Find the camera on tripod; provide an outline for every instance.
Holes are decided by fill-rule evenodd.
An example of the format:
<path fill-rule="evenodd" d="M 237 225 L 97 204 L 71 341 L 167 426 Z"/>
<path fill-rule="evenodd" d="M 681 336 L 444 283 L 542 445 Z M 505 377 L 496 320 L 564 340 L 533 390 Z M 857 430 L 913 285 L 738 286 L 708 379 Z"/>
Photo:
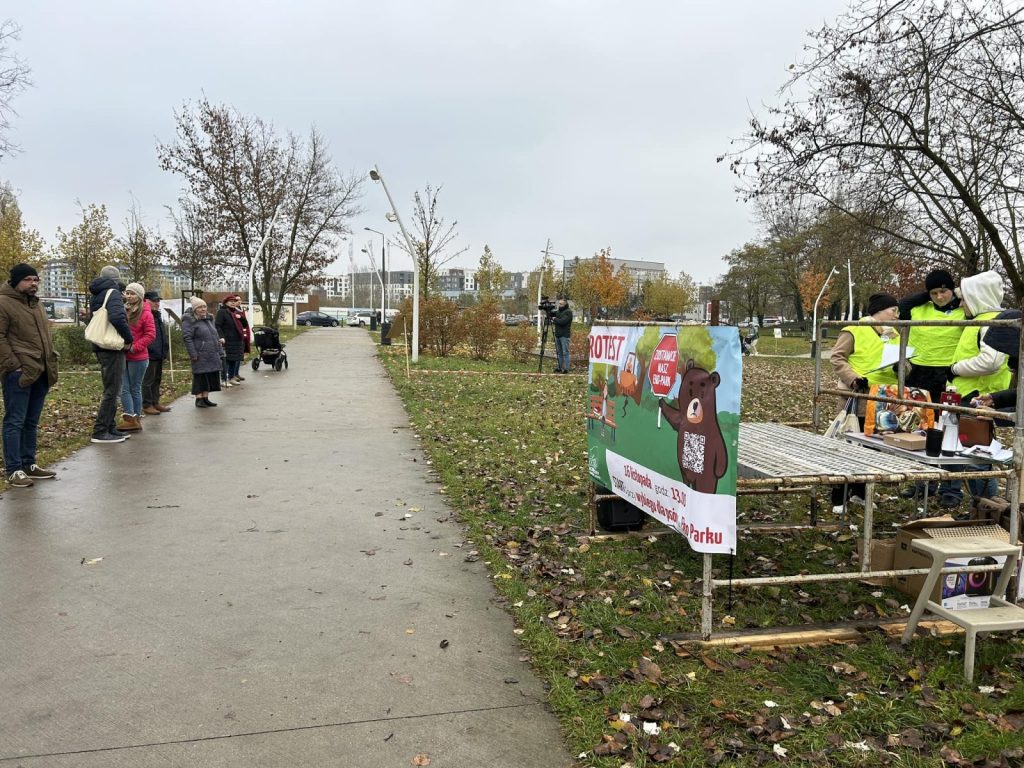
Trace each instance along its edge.
<path fill-rule="evenodd" d="M 556 303 L 552 301 L 546 296 L 542 296 L 539 304 L 538 305 L 538 309 L 546 314 L 549 319 L 555 314 L 557 308 Z"/>

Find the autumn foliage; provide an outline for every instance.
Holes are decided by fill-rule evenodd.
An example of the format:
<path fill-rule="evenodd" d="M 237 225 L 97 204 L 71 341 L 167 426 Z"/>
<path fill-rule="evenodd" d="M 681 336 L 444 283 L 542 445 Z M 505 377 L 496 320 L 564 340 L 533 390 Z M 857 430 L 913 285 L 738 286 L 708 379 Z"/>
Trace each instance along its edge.
<path fill-rule="evenodd" d="M 473 358 L 483 360 L 489 359 L 494 352 L 502 335 L 503 323 L 498 316 L 498 300 L 493 298 L 488 298 L 463 311 L 462 320 L 465 341 Z"/>

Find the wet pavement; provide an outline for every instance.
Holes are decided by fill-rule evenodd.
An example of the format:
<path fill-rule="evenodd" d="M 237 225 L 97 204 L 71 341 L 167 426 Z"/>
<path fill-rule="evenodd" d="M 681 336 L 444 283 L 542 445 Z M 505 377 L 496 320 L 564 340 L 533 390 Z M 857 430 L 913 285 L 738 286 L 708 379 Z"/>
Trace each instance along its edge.
<path fill-rule="evenodd" d="M 358 328 L 307 331 L 288 345 L 289 371 L 244 368 L 245 384 L 213 395 L 218 409 L 195 409 L 189 395 L 175 403 L 172 413 L 145 417 L 143 433 L 120 445 L 89 446 L 56 465 L 60 477 L 28 489 L 7 489 L 0 499 L 0 766 L 103 768 L 158 766 L 407 766 L 429 759 L 432 768 L 490 766 L 553 767 L 571 764 L 541 685 L 521 656 L 510 619 L 498 603 L 483 563 L 467 562 L 463 534 L 434 483 L 402 406 L 379 366 L 368 334 Z"/>

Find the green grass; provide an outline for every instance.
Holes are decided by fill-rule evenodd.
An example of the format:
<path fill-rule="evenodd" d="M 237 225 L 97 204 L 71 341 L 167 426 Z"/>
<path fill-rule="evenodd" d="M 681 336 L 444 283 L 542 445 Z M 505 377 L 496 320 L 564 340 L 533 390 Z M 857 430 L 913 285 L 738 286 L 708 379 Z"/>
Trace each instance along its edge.
<path fill-rule="evenodd" d="M 776 760 L 793 765 L 848 766 L 882 765 L 935 766 L 946 764 L 939 750 L 957 750 L 968 762 L 1024 747 L 1020 725 L 1024 687 L 1024 645 L 1015 637 L 997 636 L 979 641 L 977 683 L 996 687 L 987 695 L 962 680 L 962 637 L 917 639 L 907 648 L 879 633 L 867 633 L 862 644 L 755 652 L 748 649 L 706 651 L 671 638 L 699 630 L 701 558 L 674 535 L 579 545 L 587 524 L 586 384 L 581 376 L 536 378 L 502 375 L 532 366 L 420 357 L 419 369 L 475 369 L 483 375 L 438 374 L 407 379 L 401 347 L 380 350 L 434 469 L 521 631 L 520 639 L 545 682 L 571 752 L 588 756 L 579 762 L 604 768 L 623 766 L 758 765 Z M 716 594 L 716 622 L 730 614 L 737 630 L 862 618 L 903 618 L 909 597 L 892 590 L 846 581 L 839 584 L 733 590 L 731 606 L 725 589 Z M 856 570 L 854 534 L 846 530 L 742 537 L 733 567 L 734 577 Z M 744 358 L 743 420 L 807 420 L 814 364 L 809 360 Z M 807 521 L 807 495 L 741 497 L 740 522 Z M 881 532 L 917 514 L 916 508 L 886 489 L 875 514 Z M 659 723 L 661 735 L 645 734 L 636 718 L 645 710 L 643 719 Z M 818 499 L 822 522 L 834 522 L 825 494 Z M 716 576 L 728 576 L 728 558 L 715 558 Z M 617 715 L 626 710 L 634 716 L 627 725 Z M 772 752 L 774 744 L 788 751 L 784 759 Z"/>

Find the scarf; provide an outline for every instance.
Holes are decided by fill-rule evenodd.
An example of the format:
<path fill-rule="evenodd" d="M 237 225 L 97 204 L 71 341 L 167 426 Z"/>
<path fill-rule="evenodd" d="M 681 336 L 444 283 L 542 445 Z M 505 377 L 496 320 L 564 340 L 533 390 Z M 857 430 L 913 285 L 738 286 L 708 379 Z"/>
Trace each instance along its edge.
<path fill-rule="evenodd" d="M 126 300 L 124 303 L 128 323 L 133 326 L 138 323 L 142 312 L 144 301 L 141 299 L 134 305 Z"/>
<path fill-rule="evenodd" d="M 239 309 L 229 308 L 229 312 L 237 330 L 243 342 L 245 352 L 250 352 L 250 336 L 248 327 L 243 327 L 243 323 L 245 319 L 244 313 Z"/>

